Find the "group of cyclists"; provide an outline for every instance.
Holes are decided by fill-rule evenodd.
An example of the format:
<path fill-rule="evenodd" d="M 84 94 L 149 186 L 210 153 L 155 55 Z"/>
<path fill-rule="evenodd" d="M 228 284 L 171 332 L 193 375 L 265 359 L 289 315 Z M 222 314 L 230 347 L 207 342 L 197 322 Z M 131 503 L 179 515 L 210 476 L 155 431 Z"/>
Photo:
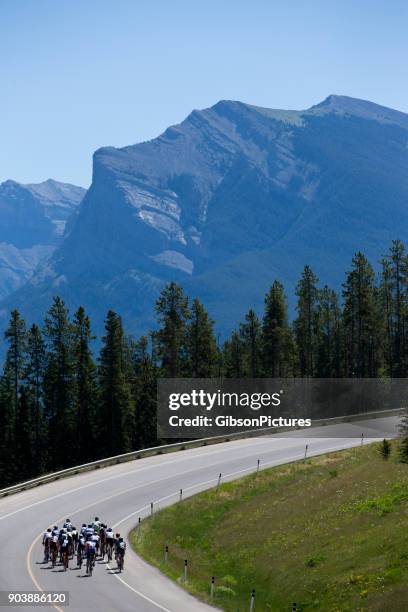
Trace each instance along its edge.
<path fill-rule="evenodd" d="M 126 549 L 126 543 L 119 533 L 114 533 L 112 529 L 95 517 L 94 521 L 89 524 L 83 523 L 79 531 L 72 523 L 68 517 L 62 528 L 55 526 L 47 529 L 44 533 L 42 543 L 44 547 L 44 563 L 51 563 L 53 569 L 59 560 L 65 571 L 69 568 L 69 562 L 76 555 L 77 568 L 82 568 L 83 563 L 86 562 L 86 572 L 90 577 L 98 557 L 104 562 L 106 556 L 108 563 L 115 557 L 119 573 L 124 569 L 124 560 Z"/>

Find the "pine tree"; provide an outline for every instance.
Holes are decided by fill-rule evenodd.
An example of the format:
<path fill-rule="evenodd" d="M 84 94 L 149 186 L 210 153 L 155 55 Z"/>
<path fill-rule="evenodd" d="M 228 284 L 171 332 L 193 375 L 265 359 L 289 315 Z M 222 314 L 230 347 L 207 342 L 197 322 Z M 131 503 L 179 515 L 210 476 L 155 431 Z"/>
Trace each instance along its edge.
<path fill-rule="evenodd" d="M 187 325 L 190 315 L 188 307 L 188 300 L 185 296 L 182 288 L 172 281 L 162 291 L 156 305 L 155 310 L 157 314 L 159 329 L 155 334 L 155 344 L 157 355 L 161 363 L 161 374 L 166 377 L 176 378 L 184 376 L 188 371 L 187 344 Z"/>
<path fill-rule="evenodd" d="M 58 469 L 74 463 L 76 455 L 76 429 L 74 405 L 74 392 L 75 384 L 73 366 L 73 330 L 68 311 L 62 299 L 57 296 L 47 314 L 44 332 L 47 343 L 47 365 L 44 380 L 44 392 L 46 415 L 49 437 L 48 446 L 50 450 L 52 469 Z"/>
<path fill-rule="evenodd" d="M 5 471 L 5 479 L 11 482 L 20 478 L 20 472 L 16 447 L 17 419 L 22 381 L 24 374 L 26 335 L 26 328 L 25 323 L 17 310 L 12 310 L 8 327 L 5 332 L 5 339 L 8 345 L 5 361 L 0 404 L 2 408 L 2 432 L 0 441 L 2 446 L 3 457 L 0 461 Z"/>
<path fill-rule="evenodd" d="M 5 333 L 5 338 L 8 344 L 8 347 L 5 364 L 5 375 L 9 378 L 12 389 L 12 408 L 14 413 L 16 413 L 19 397 L 19 391 L 24 373 L 26 338 L 26 328 L 25 323 L 17 310 L 12 310 L 9 325 Z"/>
<path fill-rule="evenodd" d="M 157 419 L 156 415 L 157 407 L 156 392 L 157 394 L 157 373 L 151 356 L 148 351 L 148 339 L 144 335 L 136 344 L 134 356 L 135 380 L 135 387 L 134 392 L 136 409 L 135 420 L 134 448 L 153 447 L 157 442 Z"/>
<path fill-rule="evenodd" d="M 379 302 L 375 284 L 375 278 L 373 269 L 363 254 L 359 252 L 353 257 L 351 270 L 347 275 L 343 288 L 344 308 L 343 312 L 345 344 L 346 372 L 348 376 L 365 377 L 376 377 L 381 366 L 381 319 L 378 306 Z"/>
<path fill-rule="evenodd" d="M 399 455 L 400 461 L 403 463 L 408 463 L 408 437 L 403 437 L 400 442 Z"/>
<path fill-rule="evenodd" d="M 207 378 L 215 375 L 219 364 L 219 357 L 213 329 L 213 322 L 199 300 L 195 299 L 192 305 L 190 322 L 187 328 L 187 344 L 188 348 L 190 372 L 192 377 Z"/>
<path fill-rule="evenodd" d="M 17 481 L 25 481 L 36 474 L 33 470 L 33 454 L 32 425 L 31 418 L 32 414 L 29 395 L 24 387 L 22 387 L 19 394 L 16 418 L 15 451 L 16 459 L 16 464 L 18 471 Z"/>
<path fill-rule="evenodd" d="M 380 454 L 384 460 L 388 460 L 391 452 L 391 444 L 389 440 L 385 439 L 380 443 L 379 448 L 379 450 Z"/>
<path fill-rule="evenodd" d="M 254 378 L 261 376 L 261 365 L 262 361 L 261 356 L 262 347 L 261 328 L 260 322 L 254 310 L 250 309 L 245 317 L 245 322 L 240 325 L 240 334 L 242 341 L 244 352 L 244 361 L 246 374 L 251 377 Z"/>
<path fill-rule="evenodd" d="M 394 377 L 406 377 L 408 370 L 408 348 L 406 340 L 406 332 L 408 325 L 408 260 L 403 243 L 399 240 L 394 240 L 392 244 L 388 256 L 382 260 L 383 265 L 382 280 L 380 291 L 385 309 L 385 327 L 387 334 L 387 352 L 390 374 Z"/>
<path fill-rule="evenodd" d="M 100 389 L 99 432 L 99 448 L 105 449 L 105 454 L 112 455 L 128 452 L 132 447 L 132 440 L 134 436 L 134 404 L 131 392 L 131 384 L 126 375 L 128 373 L 127 352 L 121 318 L 114 312 L 110 310 L 105 321 L 105 334 L 99 360 L 99 385 Z"/>
<path fill-rule="evenodd" d="M 39 327 L 34 323 L 28 332 L 27 339 L 26 362 L 24 373 L 24 379 L 26 390 L 26 401 L 30 404 L 31 408 L 32 448 L 33 474 L 39 474 L 43 472 L 47 461 L 46 454 L 46 442 L 47 436 L 46 425 L 44 417 L 44 395 L 43 390 L 46 365 L 46 354 L 44 341 Z"/>
<path fill-rule="evenodd" d="M 319 293 L 317 311 L 317 345 L 316 376 L 323 378 L 337 378 L 341 377 L 343 372 L 342 361 L 342 334 L 341 311 L 338 301 L 337 294 L 326 286 Z"/>
<path fill-rule="evenodd" d="M 384 337 L 384 356 L 387 367 L 387 373 L 392 376 L 395 371 L 394 358 L 394 327 L 393 318 L 394 314 L 393 309 L 393 289 L 391 264 L 387 258 L 383 258 L 380 262 L 382 266 L 379 294 L 380 306 L 383 313 Z"/>
<path fill-rule="evenodd" d="M 81 306 L 74 315 L 73 326 L 73 373 L 75 381 L 74 396 L 73 402 L 76 418 L 76 443 L 77 461 L 81 463 L 95 458 L 97 453 L 96 444 L 96 431 L 95 431 L 97 395 L 96 367 L 94 363 L 90 346 L 92 339 L 90 320 Z"/>
<path fill-rule="evenodd" d="M 275 281 L 265 299 L 265 309 L 262 327 L 262 354 L 263 372 L 266 376 L 283 378 L 290 376 L 293 372 L 293 353 L 294 349 L 293 344 L 292 333 L 288 323 L 287 305 L 283 286 L 279 281 Z"/>
<path fill-rule="evenodd" d="M 13 389 L 9 378 L 3 375 L 0 379 L 0 416 L 2 425 L 0 428 L 0 489 L 8 486 L 17 481 L 18 477 L 18 472 L 16 472 L 15 439 L 16 414 L 13 409 Z"/>
<path fill-rule="evenodd" d="M 317 336 L 318 298 L 317 278 L 309 266 L 305 266 L 300 280 L 296 289 L 296 294 L 298 298 L 297 307 L 297 317 L 294 322 L 294 327 L 298 351 L 299 367 L 299 372 L 302 377 L 311 377 L 315 375 L 316 365 Z"/>
<path fill-rule="evenodd" d="M 231 336 L 231 339 L 226 341 L 223 348 L 223 359 L 225 375 L 230 378 L 239 378 L 244 375 L 243 356 L 244 349 L 242 340 L 238 332 L 234 331 Z"/>

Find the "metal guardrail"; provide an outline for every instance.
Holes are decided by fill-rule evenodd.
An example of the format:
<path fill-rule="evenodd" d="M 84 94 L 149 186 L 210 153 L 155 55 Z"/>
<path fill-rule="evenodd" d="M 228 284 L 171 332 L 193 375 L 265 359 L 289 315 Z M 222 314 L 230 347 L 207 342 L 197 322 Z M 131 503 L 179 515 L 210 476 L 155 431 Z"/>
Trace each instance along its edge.
<path fill-rule="evenodd" d="M 175 443 L 143 449 L 83 464 L 41 476 L 37 478 L 8 487 L 0 490 L 0 498 L 45 484 L 85 472 L 152 456 L 190 449 L 246 438 L 275 434 L 294 429 L 301 429 L 297 428 L 265 428 L 219 436 Z M 346 416 L 315 420 L 311 421 L 313 427 L 357 421 L 367 419 L 395 416 L 401 412 L 402 408 L 364 413 Z"/>

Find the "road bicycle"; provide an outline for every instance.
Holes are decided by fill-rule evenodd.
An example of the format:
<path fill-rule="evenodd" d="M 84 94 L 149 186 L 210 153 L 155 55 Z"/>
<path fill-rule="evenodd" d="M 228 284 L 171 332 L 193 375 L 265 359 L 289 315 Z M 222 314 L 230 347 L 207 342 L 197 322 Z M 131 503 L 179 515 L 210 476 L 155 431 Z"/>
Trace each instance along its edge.
<path fill-rule="evenodd" d="M 55 549 L 54 548 L 51 552 L 51 559 L 52 567 L 53 569 L 56 565 L 57 559 L 57 550 Z"/>
<path fill-rule="evenodd" d="M 91 556 L 91 555 L 87 557 L 87 561 L 86 572 L 88 575 L 92 576 L 93 569 L 94 565 L 94 556 Z"/>
<path fill-rule="evenodd" d="M 68 569 L 69 565 L 69 554 L 68 550 L 65 550 L 62 555 L 63 564 L 64 570 L 65 571 Z"/>
<path fill-rule="evenodd" d="M 117 565 L 120 573 L 124 568 L 124 555 L 122 554 L 118 554 L 117 557 Z"/>

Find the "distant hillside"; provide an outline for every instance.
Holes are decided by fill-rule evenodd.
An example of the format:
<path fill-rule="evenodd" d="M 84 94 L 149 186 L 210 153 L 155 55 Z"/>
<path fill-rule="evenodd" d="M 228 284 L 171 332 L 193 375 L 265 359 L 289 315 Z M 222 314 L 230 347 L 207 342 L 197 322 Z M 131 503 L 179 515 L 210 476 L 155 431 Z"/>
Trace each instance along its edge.
<path fill-rule="evenodd" d="M 119 149 L 109 147 L 100 149 L 94 154 L 93 180 L 70 232 L 49 260 L 22 289 L 2 302 L 3 314 L 16 305 L 30 318 L 42 316 L 55 293 L 61 294 L 72 308 L 84 304 L 100 330 L 107 308 L 113 308 L 122 314 L 129 330 L 139 333 L 151 326 L 153 304 L 164 282 L 176 279 L 190 294 L 200 296 L 223 333 L 233 328 L 250 305 L 260 309 L 266 291 L 276 277 L 284 283 L 290 295 L 305 263 L 310 264 L 323 282 L 339 288 L 354 251 L 362 250 L 374 264 L 387 249 L 392 239 L 406 237 L 408 226 L 408 115 L 364 101 L 332 95 L 307 111 L 272 110 L 232 101 L 222 101 L 208 109 L 193 112 L 179 125 L 171 127 L 155 140 Z"/>
<path fill-rule="evenodd" d="M 57 182 L 50 179 L 40 184 L 24 185 L 11 180 L 6 181 L 0 184 L 0 298 L 3 298 L 24 284 L 31 276 L 38 265 L 50 256 L 62 239 L 67 221 L 78 206 L 85 193 L 84 189 L 71 185 Z"/>

